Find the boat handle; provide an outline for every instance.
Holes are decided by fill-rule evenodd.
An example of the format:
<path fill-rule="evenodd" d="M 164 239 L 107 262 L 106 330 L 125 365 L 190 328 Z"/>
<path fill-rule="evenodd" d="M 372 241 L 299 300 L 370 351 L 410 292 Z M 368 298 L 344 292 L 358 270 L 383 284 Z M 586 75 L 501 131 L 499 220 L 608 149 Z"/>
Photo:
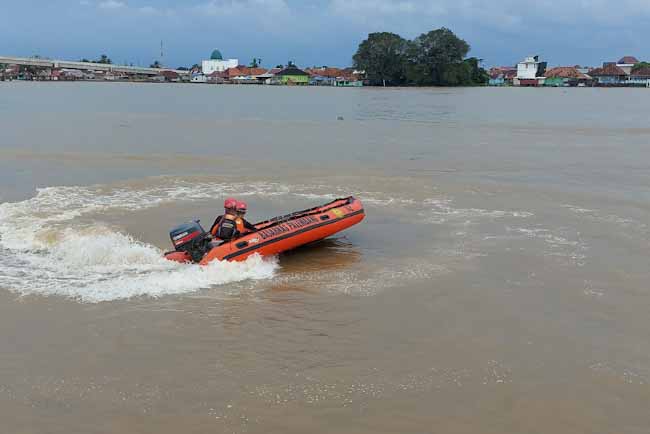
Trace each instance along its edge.
<path fill-rule="evenodd" d="M 241 249 L 242 248 L 246 247 L 247 245 L 248 247 L 248 242 L 246 241 L 243 241 L 236 243 L 236 247 Z"/>
<path fill-rule="evenodd" d="M 329 215 L 324 215 L 320 216 L 320 219 L 324 221 L 324 220 L 328 220 L 330 218 Z"/>

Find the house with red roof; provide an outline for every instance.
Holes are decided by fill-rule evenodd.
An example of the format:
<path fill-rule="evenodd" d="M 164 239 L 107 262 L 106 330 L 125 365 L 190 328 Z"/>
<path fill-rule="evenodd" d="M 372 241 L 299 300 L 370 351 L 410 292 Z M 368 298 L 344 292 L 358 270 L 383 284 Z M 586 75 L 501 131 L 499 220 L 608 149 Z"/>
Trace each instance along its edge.
<path fill-rule="evenodd" d="M 206 78 L 206 82 L 212 84 L 221 84 L 225 82 L 226 80 L 227 75 L 226 71 L 215 71 L 205 76 L 207 77 Z"/>
<path fill-rule="evenodd" d="M 501 86 L 512 85 L 513 81 L 517 74 L 517 68 L 512 66 L 502 66 L 498 67 L 491 67 L 488 73 L 489 77 L 488 86 Z"/>
<path fill-rule="evenodd" d="M 324 66 L 319 68 L 319 67 L 308 68 L 304 70 L 309 74 L 309 84 L 312 85 L 340 86 L 349 87 L 357 87 L 363 85 L 362 78 L 362 73 L 352 68 L 347 68 L 343 69 L 334 67 L 328 67 Z"/>
<path fill-rule="evenodd" d="M 620 86 L 624 85 L 628 74 L 616 64 L 612 62 L 605 62 L 602 67 L 594 69 L 589 72 L 589 76 L 593 78 L 599 86 Z"/>
<path fill-rule="evenodd" d="M 174 71 L 168 70 L 163 70 L 158 74 L 164 78 L 164 81 L 171 82 L 180 82 L 180 75 Z"/>
<path fill-rule="evenodd" d="M 233 83 L 237 83 L 241 84 L 248 83 L 259 83 L 258 77 L 266 73 L 268 69 L 255 67 L 251 67 L 240 65 L 239 66 L 231 68 L 226 69 L 221 75 L 224 80 Z"/>
<path fill-rule="evenodd" d="M 9 64 L 4 70 L 0 68 L 0 75 L 5 79 L 11 80 L 17 78 L 20 73 L 20 66 L 15 64 Z"/>
<path fill-rule="evenodd" d="M 633 86 L 650 87 L 650 67 L 644 66 L 645 67 L 638 68 L 633 70 L 628 78 L 628 83 Z"/>
<path fill-rule="evenodd" d="M 272 84 L 272 82 L 276 74 L 282 70 L 281 68 L 271 68 L 264 73 L 256 76 L 256 78 L 260 83 L 265 84 Z"/>
<path fill-rule="evenodd" d="M 544 73 L 545 79 L 544 86 L 559 87 L 585 85 L 591 82 L 591 77 L 581 72 L 575 67 L 555 67 L 548 70 Z"/>

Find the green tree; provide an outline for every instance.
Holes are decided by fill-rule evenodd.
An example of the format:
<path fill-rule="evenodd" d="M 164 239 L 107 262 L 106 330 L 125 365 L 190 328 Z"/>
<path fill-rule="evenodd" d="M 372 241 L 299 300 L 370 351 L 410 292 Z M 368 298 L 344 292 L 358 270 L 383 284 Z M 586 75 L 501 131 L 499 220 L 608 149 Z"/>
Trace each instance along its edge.
<path fill-rule="evenodd" d="M 486 84 L 489 78 L 488 74 L 484 69 L 480 67 L 480 59 L 473 57 L 471 57 L 460 63 L 449 64 L 445 69 L 442 76 L 441 85 L 448 86 L 470 86 Z"/>
<path fill-rule="evenodd" d="M 455 35 L 452 31 L 446 28 L 440 28 L 420 35 L 412 41 L 408 41 L 393 33 L 372 33 L 362 42 L 353 58 L 355 68 L 364 70 L 368 80 L 375 85 L 399 85 L 403 84 L 421 86 L 467 86 L 487 83 L 487 73 L 480 65 L 480 58 L 465 58 L 470 49 L 469 44 Z"/>
<path fill-rule="evenodd" d="M 648 62 L 643 61 L 636 64 L 632 67 L 632 72 L 634 72 L 643 68 L 645 68 L 650 67 L 650 63 Z"/>
<path fill-rule="evenodd" d="M 162 66 L 161 64 L 157 59 L 154 63 L 149 66 L 151 68 L 155 68 L 159 69 L 163 67 Z"/>
<path fill-rule="evenodd" d="M 484 85 L 488 83 L 489 79 L 489 74 L 484 68 L 480 66 L 483 60 L 475 57 L 471 57 L 464 60 L 464 62 L 470 65 L 471 71 L 471 85 Z"/>
<path fill-rule="evenodd" d="M 81 60 L 80 58 L 80 62 L 87 63 L 91 63 L 91 61 L 90 60 L 86 58 L 82 58 Z"/>
<path fill-rule="evenodd" d="M 252 68 L 256 68 L 260 66 L 262 61 L 262 59 L 260 58 L 253 58 L 250 64 L 251 69 Z"/>
<path fill-rule="evenodd" d="M 467 73 L 465 67 L 461 65 L 470 48 L 467 42 L 459 38 L 450 30 L 446 28 L 440 28 L 418 36 L 409 47 L 408 54 L 407 78 L 411 83 L 419 85 L 447 85 L 446 81 L 451 80 L 455 82 L 463 79 L 459 76 Z"/>
<path fill-rule="evenodd" d="M 472 75 L 471 67 L 468 63 L 462 62 L 448 65 L 443 71 L 439 81 L 437 84 L 447 86 L 459 86 L 471 84 L 471 73 Z"/>
<path fill-rule="evenodd" d="M 112 61 L 107 55 L 103 54 L 100 57 L 100 59 L 95 60 L 95 63 L 106 64 L 112 64 Z"/>
<path fill-rule="evenodd" d="M 403 84 L 405 76 L 404 75 L 405 57 L 410 43 L 397 34 L 386 32 L 370 33 L 367 39 L 360 44 L 353 58 L 355 68 L 365 71 L 367 79 L 373 84 L 392 85 L 398 85 Z"/>

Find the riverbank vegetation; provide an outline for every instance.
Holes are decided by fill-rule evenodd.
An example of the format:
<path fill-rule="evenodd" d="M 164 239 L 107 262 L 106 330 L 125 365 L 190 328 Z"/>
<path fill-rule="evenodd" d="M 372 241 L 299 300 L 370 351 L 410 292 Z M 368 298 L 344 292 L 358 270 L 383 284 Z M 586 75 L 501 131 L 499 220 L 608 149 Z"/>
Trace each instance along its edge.
<path fill-rule="evenodd" d="M 642 61 L 637 63 L 633 66 L 631 71 L 634 72 L 639 71 L 643 69 L 650 68 L 650 62 Z"/>
<path fill-rule="evenodd" d="M 486 84 L 488 80 L 487 72 L 480 65 L 480 60 L 474 57 L 466 58 L 470 48 L 467 42 L 459 38 L 450 30 L 445 27 L 422 34 L 413 40 L 407 40 L 396 34 L 387 32 L 370 33 L 365 41 L 361 42 L 353 59 L 355 68 L 365 71 L 367 79 L 371 85 L 398 86 L 469 86 Z"/>
<path fill-rule="evenodd" d="M 111 59 L 106 55 L 104 54 L 103 53 L 99 59 L 91 60 L 86 59 L 88 58 L 82 58 L 79 62 L 90 63 L 107 64 L 111 64 L 113 63 Z"/>

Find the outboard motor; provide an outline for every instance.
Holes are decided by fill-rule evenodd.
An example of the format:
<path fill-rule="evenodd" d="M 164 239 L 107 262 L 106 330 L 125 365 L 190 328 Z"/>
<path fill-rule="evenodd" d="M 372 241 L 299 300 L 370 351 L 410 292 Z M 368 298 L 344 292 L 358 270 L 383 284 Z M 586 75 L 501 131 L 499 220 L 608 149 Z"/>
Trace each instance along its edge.
<path fill-rule="evenodd" d="M 211 236 L 203 229 L 198 220 L 192 222 L 186 223 L 173 228 L 170 232 L 170 237 L 176 252 L 184 252 L 188 254 L 193 262 L 199 262 L 210 249 Z"/>

